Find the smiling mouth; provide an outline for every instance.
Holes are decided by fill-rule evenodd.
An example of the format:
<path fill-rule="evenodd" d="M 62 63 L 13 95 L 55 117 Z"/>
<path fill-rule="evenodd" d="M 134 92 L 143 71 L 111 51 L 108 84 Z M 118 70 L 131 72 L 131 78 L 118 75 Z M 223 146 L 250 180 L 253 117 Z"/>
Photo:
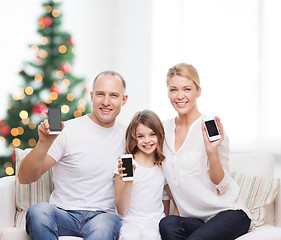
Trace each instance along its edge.
<path fill-rule="evenodd" d="M 155 144 L 150 144 L 148 145 L 143 145 L 143 148 L 148 149 L 152 148 L 154 145 Z"/>
<path fill-rule="evenodd" d="M 105 113 L 108 113 L 112 111 L 111 109 L 101 108 L 100 109 L 101 111 Z"/>
<path fill-rule="evenodd" d="M 176 102 L 176 105 L 180 107 L 184 106 L 189 102 Z"/>

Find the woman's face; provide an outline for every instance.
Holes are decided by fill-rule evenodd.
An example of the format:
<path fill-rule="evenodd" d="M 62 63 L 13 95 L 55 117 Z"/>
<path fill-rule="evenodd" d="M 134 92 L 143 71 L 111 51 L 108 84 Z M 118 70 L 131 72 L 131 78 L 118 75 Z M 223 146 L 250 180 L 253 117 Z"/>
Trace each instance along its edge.
<path fill-rule="evenodd" d="M 178 113 L 179 115 L 186 114 L 190 113 L 196 106 L 196 99 L 200 96 L 201 92 L 201 88 L 197 88 L 195 84 L 192 80 L 190 80 L 185 77 L 178 76 L 174 76 L 169 80 L 168 89 L 168 96 L 172 105 Z"/>

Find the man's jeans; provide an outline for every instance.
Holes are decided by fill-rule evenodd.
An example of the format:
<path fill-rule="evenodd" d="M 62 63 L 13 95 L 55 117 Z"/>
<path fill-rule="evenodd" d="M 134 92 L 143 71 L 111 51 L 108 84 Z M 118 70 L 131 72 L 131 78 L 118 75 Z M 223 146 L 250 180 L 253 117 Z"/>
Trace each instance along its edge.
<path fill-rule="evenodd" d="M 118 238 L 121 225 L 121 221 L 116 215 L 99 211 L 80 211 L 82 210 L 67 211 L 56 207 L 48 203 L 45 202 L 34 205 L 28 210 L 26 218 L 26 230 L 30 237 L 30 240 L 57 240 L 59 236 L 75 236 L 83 238 L 85 240 L 114 240 Z"/>
<path fill-rule="evenodd" d="M 244 234 L 247 233 L 250 226 L 251 221 L 243 210 L 228 210 L 219 213 L 208 221 L 206 223 L 199 219 L 188 217 L 183 217 L 171 215 L 163 218 L 159 223 L 160 233 L 163 240 L 231 240 L 235 239 Z"/>

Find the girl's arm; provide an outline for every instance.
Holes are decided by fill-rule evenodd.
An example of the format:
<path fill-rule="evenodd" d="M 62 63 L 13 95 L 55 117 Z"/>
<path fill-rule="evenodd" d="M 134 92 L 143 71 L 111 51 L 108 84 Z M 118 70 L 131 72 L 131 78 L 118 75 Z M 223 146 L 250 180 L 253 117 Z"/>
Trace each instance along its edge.
<path fill-rule="evenodd" d="M 212 182 L 216 185 L 217 185 L 221 182 L 224 177 L 225 174 L 219 156 L 219 147 L 224 138 L 223 127 L 218 117 L 215 117 L 216 122 L 218 126 L 221 137 L 221 139 L 211 142 L 209 140 L 207 136 L 206 130 L 203 123 L 202 124 L 202 130 L 204 141 L 206 151 L 209 163 L 209 177 Z M 219 195 L 219 190 L 218 193 Z"/>
<path fill-rule="evenodd" d="M 173 216 L 174 215 L 175 215 L 179 216 L 179 212 L 175 201 L 171 192 L 168 184 L 167 183 L 164 187 L 164 189 L 170 198 L 171 199 L 172 199 L 174 206 Z M 164 206 L 164 213 L 167 215 L 169 215 L 169 211 L 168 210 L 168 214 L 166 214 L 165 209 L 165 204 Z"/>
<path fill-rule="evenodd" d="M 115 204 L 117 208 L 118 213 L 123 216 L 124 216 L 127 214 L 130 204 L 131 191 L 132 189 L 133 181 L 128 181 L 124 182 L 122 179 L 123 176 L 125 176 L 125 174 L 122 174 L 122 170 L 124 170 L 124 168 L 122 168 L 122 163 L 119 159 L 118 169 L 119 175 L 117 174 L 115 174 Z"/>

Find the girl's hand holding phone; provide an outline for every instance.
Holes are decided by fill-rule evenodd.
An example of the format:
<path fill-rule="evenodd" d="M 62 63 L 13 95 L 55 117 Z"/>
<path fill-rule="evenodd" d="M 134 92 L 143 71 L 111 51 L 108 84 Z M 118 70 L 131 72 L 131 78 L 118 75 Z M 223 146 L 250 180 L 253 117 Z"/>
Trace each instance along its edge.
<path fill-rule="evenodd" d="M 122 155 L 120 159 L 118 161 L 118 173 L 120 177 L 121 177 L 123 181 L 133 181 L 134 179 L 134 171 L 136 167 L 134 163 L 133 165 L 133 156 L 130 154 L 125 154 L 127 155 Z"/>

